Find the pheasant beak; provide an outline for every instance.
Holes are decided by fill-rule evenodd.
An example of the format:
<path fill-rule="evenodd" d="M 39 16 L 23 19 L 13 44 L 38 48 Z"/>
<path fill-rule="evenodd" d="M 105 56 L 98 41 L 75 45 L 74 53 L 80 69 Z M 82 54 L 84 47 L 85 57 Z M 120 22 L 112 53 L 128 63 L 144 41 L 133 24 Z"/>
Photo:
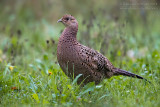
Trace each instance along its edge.
<path fill-rule="evenodd" d="M 57 23 L 62 22 L 62 18 L 58 20 Z"/>

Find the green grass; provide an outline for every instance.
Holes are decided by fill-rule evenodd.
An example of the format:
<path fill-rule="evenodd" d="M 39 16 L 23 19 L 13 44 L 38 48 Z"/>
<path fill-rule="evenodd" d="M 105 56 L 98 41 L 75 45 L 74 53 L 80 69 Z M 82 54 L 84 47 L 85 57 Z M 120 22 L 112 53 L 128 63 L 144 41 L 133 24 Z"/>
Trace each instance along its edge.
<path fill-rule="evenodd" d="M 79 15 L 75 15 L 79 22 L 79 28 L 78 39 L 81 43 L 97 50 L 104 54 L 115 66 L 132 72 L 142 76 L 152 82 L 151 84 L 143 80 L 121 76 L 113 77 L 109 79 L 104 79 L 99 85 L 95 86 L 94 83 L 90 83 L 82 87 L 76 84 L 76 79 L 73 81 L 64 74 L 57 62 L 56 56 L 56 52 L 58 40 L 61 31 L 64 27 L 60 24 L 56 24 L 56 19 L 53 24 L 45 18 L 37 19 L 35 18 L 25 10 L 20 10 L 15 15 L 10 15 L 3 11 L 1 13 L 0 20 L 2 21 L 0 27 L 0 105 L 3 106 L 120 106 L 124 107 L 133 106 L 160 106 L 160 54 L 160 34 L 159 30 L 160 26 L 159 17 L 154 17 L 154 13 L 148 13 L 147 24 L 145 25 L 140 15 L 131 11 L 130 18 L 127 20 L 124 13 L 117 22 L 107 14 L 107 18 L 103 17 L 103 13 L 99 12 L 95 20 L 91 14 L 85 17 Z M 11 21 L 14 16 L 17 17 L 16 21 Z M 133 57 L 128 55 L 129 52 L 134 53 Z M 6 14 L 7 18 L 4 17 Z M 48 39 L 49 43 L 46 42 Z"/>

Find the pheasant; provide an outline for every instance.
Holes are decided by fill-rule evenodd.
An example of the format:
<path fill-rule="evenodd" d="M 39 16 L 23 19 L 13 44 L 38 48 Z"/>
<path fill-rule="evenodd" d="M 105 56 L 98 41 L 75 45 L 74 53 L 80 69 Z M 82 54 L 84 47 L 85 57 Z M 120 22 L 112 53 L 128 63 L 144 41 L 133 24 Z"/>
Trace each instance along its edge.
<path fill-rule="evenodd" d="M 104 78 L 109 78 L 113 76 L 122 75 L 136 78 L 140 79 L 144 79 L 144 78 L 140 76 L 130 72 L 114 67 L 112 64 L 105 56 L 98 52 L 92 49 L 81 44 L 77 41 L 76 37 L 78 30 L 78 23 L 76 19 L 71 15 L 64 15 L 62 18 L 57 21 L 58 22 L 62 22 L 65 26 L 65 28 L 60 36 L 57 48 L 57 56 L 58 62 L 61 68 L 66 75 L 72 78 L 73 78 L 79 75 L 80 74 L 82 74 L 78 79 L 77 83 L 80 84 L 82 81 L 84 85 L 90 82 L 95 82 L 95 84 L 99 84 Z"/>

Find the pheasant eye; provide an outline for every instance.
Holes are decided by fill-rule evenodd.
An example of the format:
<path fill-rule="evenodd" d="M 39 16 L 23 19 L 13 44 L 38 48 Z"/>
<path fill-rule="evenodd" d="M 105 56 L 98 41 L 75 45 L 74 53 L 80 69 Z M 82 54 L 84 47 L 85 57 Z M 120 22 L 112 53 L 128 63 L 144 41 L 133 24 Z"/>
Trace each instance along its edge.
<path fill-rule="evenodd" d="M 67 16 L 66 20 L 68 21 L 69 19 Z"/>

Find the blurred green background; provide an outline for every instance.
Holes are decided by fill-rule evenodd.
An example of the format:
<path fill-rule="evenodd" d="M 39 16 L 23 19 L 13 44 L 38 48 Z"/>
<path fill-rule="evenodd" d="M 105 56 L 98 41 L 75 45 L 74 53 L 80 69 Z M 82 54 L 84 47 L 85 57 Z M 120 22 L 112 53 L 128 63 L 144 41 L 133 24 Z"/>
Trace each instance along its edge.
<path fill-rule="evenodd" d="M 160 74 L 160 27 L 160 2 L 157 0 L 109 0 L 63 0 L 1 0 L 0 3 L 0 103 L 4 106 L 13 104 L 16 106 L 23 104 L 34 104 L 38 105 L 41 104 L 47 105 L 68 105 L 87 106 L 88 104 L 91 106 L 148 106 L 154 105 L 158 107 L 160 103 L 158 99 L 160 99 Z M 65 14 L 71 14 L 79 21 L 79 31 L 77 37 L 79 42 L 92 48 L 100 52 L 108 58 L 115 66 L 135 73 L 141 75 L 150 80 L 153 84 L 151 85 L 139 80 L 119 76 L 104 80 L 99 86 L 95 86 L 93 82 L 82 88 L 77 85 L 75 81 L 72 82 L 62 71 L 57 63 L 56 54 L 58 39 L 64 28 L 62 24 L 57 23 L 57 20 L 61 18 Z M 91 94 L 87 93 L 91 90 Z"/>

